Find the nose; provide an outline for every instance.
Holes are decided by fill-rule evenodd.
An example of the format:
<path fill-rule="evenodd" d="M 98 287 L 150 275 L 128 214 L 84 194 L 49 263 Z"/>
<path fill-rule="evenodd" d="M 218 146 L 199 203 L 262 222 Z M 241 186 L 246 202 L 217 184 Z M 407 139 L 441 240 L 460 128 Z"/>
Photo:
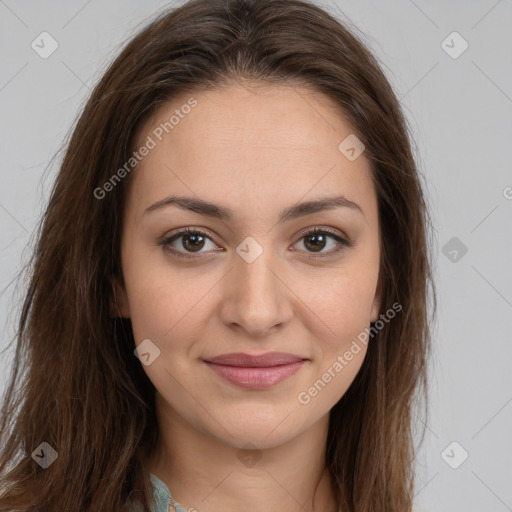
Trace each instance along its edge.
<path fill-rule="evenodd" d="M 230 328 L 245 332 L 249 336 L 255 338 L 263 338 L 277 329 L 282 328 L 292 319 L 293 311 L 291 300 L 294 294 L 286 284 L 283 273 L 269 254 L 270 250 L 266 250 L 251 264 L 236 254 L 234 258 L 234 268 L 229 274 L 222 291 L 220 314 L 222 322 Z"/>

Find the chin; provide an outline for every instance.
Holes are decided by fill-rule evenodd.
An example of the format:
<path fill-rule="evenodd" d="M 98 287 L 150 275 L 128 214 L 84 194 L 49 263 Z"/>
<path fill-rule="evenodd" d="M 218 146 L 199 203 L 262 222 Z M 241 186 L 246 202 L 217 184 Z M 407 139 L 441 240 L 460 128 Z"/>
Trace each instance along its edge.
<path fill-rule="evenodd" d="M 224 417 L 230 420 L 222 423 L 223 428 L 215 422 L 209 422 L 209 434 L 238 449 L 246 449 L 249 443 L 260 449 L 269 449 L 283 444 L 301 433 L 307 426 L 304 422 L 304 416 L 298 415 L 301 411 L 298 407 L 295 413 L 274 411 L 269 411 L 267 406 L 267 411 L 261 410 L 259 414 L 253 409 L 250 413 L 238 415 L 225 412 Z"/>

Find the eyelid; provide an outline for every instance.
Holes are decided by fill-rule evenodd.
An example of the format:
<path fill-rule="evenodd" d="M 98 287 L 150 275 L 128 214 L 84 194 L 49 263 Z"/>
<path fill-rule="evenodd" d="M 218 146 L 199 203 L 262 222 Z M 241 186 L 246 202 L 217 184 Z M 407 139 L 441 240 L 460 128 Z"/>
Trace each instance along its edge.
<path fill-rule="evenodd" d="M 315 226 L 306 228 L 299 232 L 298 236 L 299 240 L 306 235 L 310 235 L 316 232 L 323 233 L 327 233 L 333 236 L 345 240 L 348 244 L 352 244 L 348 236 L 340 230 L 336 229 L 326 226 L 318 225 L 320 226 Z"/>
<path fill-rule="evenodd" d="M 216 234 L 206 228 L 199 227 L 193 226 L 189 226 L 181 228 L 177 228 L 173 230 L 161 237 L 159 241 L 164 243 L 168 243 L 171 239 L 179 237 L 188 234 L 199 234 L 209 238 L 214 241 L 218 238 Z"/>

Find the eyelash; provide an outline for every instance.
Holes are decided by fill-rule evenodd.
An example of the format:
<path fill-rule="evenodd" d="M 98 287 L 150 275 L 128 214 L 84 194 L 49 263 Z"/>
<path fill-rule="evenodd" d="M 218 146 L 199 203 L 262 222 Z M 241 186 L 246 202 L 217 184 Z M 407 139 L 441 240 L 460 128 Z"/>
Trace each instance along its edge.
<path fill-rule="evenodd" d="M 165 251 L 180 258 L 196 259 L 202 257 L 199 252 L 197 256 L 190 253 L 183 253 L 167 247 L 170 243 L 184 235 L 200 235 L 209 239 L 213 242 L 212 238 L 214 238 L 210 232 L 198 229 L 186 228 L 175 233 L 171 236 L 161 239 L 157 244 L 163 247 Z M 312 254 L 311 258 L 316 259 L 332 256 L 347 248 L 353 247 L 353 243 L 341 237 L 328 228 L 314 228 L 302 234 L 299 241 L 305 238 L 316 235 L 327 235 L 334 239 L 338 243 L 338 247 L 329 251 L 326 253 L 315 255 L 315 253 L 310 253 Z"/>

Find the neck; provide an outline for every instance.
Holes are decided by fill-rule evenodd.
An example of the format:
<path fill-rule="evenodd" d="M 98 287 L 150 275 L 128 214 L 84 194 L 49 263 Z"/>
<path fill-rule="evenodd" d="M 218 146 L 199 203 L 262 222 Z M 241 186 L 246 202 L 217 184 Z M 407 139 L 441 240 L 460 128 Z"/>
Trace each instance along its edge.
<path fill-rule="evenodd" d="M 249 507 L 252 512 L 267 512 L 274 509 L 283 512 L 337 512 L 332 488 L 331 477 L 325 462 L 325 451 L 328 427 L 328 414 L 305 432 L 281 445 L 262 449 L 232 446 L 206 433 L 197 430 L 172 410 L 165 407 L 158 409 L 160 436 L 158 449 L 148 461 L 148 469 L 167 485 L 174 499 L 186 510 L 196 510 L 202 512 L 238 512 Z"/>

